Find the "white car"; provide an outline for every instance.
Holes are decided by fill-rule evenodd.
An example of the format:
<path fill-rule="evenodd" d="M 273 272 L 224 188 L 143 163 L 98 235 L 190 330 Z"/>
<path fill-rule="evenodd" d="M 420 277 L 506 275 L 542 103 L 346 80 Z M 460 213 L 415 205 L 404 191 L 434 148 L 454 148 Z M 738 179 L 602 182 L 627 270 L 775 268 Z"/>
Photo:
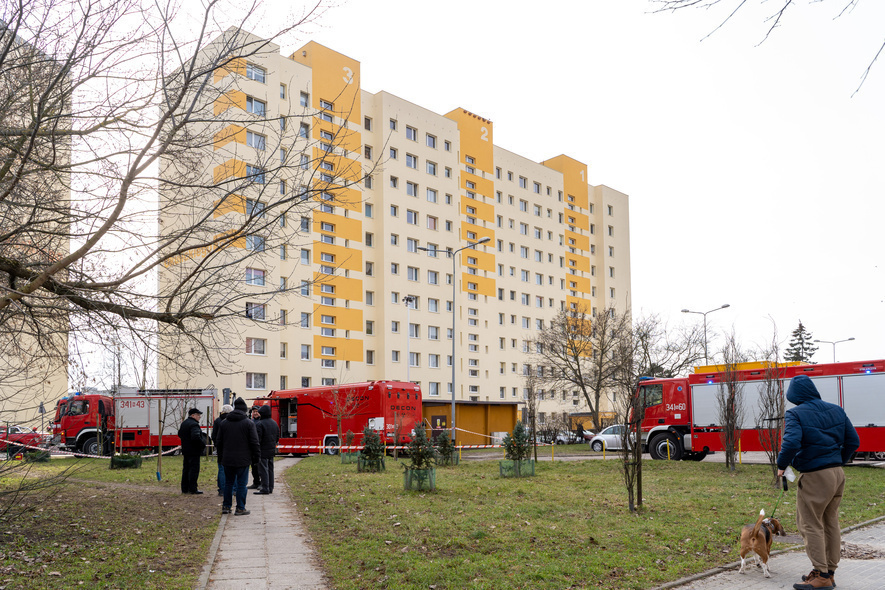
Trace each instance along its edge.
<path fill-rule="evenodd" d="M 618 450 L 622 449 L 623 434 L 627 425 L 619 424 L 607 427 L 598 434 L 594 436 L 590 439 L 589 444 L 592 450 L 598 452 L 605 450 Z"/>

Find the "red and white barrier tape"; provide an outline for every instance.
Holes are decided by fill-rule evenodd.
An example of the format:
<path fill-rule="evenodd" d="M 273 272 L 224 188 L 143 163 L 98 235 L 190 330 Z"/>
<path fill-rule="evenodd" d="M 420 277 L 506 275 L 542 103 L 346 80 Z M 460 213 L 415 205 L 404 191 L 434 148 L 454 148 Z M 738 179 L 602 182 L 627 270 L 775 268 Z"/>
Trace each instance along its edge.
<path fill-rule="evenodd" d="M 108 455 L 93 455 L 75 451 L 67 451 L 59 449 L 49 449 L 45 447 L 24 444 L 9 440 L 10 446 L 49 452 L 52 454 L 59 454 L 80 457 L 107 459 L 111 457 Z M 173 453 L 181 448 L 180 445 L 163 452 L 162 455 L 168 455 Z M 158 453 L 152 453 L 154 454 L 143 455 L 144 458 L 150 458 L 157 457 Z M 1 456 L 6 451 L 0 451 Z M 0 439 L 0 442 L 7 440 L 5 439 Z"/>

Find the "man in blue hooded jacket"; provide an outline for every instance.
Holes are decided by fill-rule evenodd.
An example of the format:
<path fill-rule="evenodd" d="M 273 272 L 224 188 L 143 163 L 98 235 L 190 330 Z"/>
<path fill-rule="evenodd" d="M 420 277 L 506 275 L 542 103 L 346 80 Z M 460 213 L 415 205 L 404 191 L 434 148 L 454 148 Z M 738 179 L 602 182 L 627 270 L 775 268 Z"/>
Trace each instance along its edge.
<path fill-rule="evenodd" d="M 802 577 L 802 582 L 793 585 L 796 590 L 830 589 L 835 587 L 834 574 L 839 562 L 841 551 L 841 539 L 838 513 L 843 493 L 845 478 L 842 465 L 848 462 L 859 446 L 859 437 L 841 406 L 823 401 L 809 376 L 801 375 L 792 379 L 787 391 L 787 400 L 796 405 L 785 413 L 785 429 L 781 449 L 777 459 L 778 475 L 782 477 L 789 464 L 801 473 L 797 481 L 797 526 L 805 542 L 806 552 L 813 566 L 811 573 Z"/>

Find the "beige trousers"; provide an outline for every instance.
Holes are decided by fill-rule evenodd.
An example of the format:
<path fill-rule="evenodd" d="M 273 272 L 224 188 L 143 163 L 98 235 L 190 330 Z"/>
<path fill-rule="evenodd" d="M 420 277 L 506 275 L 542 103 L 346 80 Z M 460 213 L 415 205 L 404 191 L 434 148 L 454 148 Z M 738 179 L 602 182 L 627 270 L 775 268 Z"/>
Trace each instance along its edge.
<path fill-rule="evenodd" d="M 797 527 L 805 542 L 806 552 L 814 568 L 824 573 L 833 573 L 838 566 L 841 553 L 841 536 L 838 515 L 844 489 L 845 477 L 842 467 L 834 467 L 818 471 L 801 474 L 797 480 L 798 487 L 797 498 Z"/>

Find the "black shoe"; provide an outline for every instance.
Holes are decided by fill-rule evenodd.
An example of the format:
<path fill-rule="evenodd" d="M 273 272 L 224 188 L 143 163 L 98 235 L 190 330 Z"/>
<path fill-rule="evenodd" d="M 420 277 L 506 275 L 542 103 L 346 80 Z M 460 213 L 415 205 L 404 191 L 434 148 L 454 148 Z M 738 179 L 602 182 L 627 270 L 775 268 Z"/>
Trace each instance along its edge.
<path fill-rule="evenodd" d="M 234 514 L 235 516 L 244 515 L 249 515 L 251 511 L 244 509 L 236 509 Z"/>
<path fill-rule="evenodd" d="M 253 484 L 249 486 L 247 486 L 247 489 L 259 489 L 261 485 L 257 484 Z"/>
<path fill-rule="evenodd" d="M 229 514 L 231 513 L 231 509 L 229 508 L 222 508 L 222 514 Z"/>
<path fill-rule="evenodd" d="M 190 492 L 191 494 L 198 495 L 204 494 L 204 492 L 200 490 L 198 490 Z"/>
<path fill-rule="evenodd" d="M 269 495 L 270 493 L 271 492 L 259 490 L 252 493 L 255 495 Z"/>

